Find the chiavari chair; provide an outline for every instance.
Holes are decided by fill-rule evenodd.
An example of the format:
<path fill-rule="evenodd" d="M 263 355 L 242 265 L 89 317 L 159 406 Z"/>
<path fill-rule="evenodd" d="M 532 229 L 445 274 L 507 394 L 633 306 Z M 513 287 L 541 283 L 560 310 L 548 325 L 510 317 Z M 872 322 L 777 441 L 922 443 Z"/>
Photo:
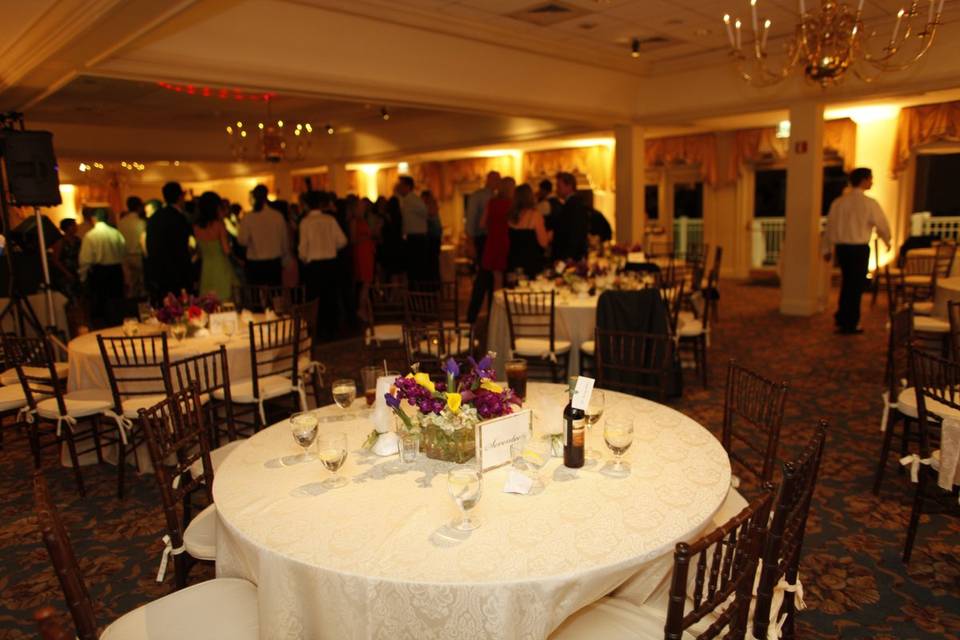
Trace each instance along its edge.
<path fill-rule="evenodd" d="M 305 303 L 291 306 L 290 315 L 301 320 L 297 346 L 299 375 L 305 388 L 308 383 L 312 388 L 315 406 L 321 406 L 320 390 L 323 386 L 323 375 L 326 371 L 325 365 L 321 362 L 314 359 L 314 348 L 318 330 L 319 298 Z"/>
<path fill-rule="evenodd" d="M 107 374 L 113 403 L 112 412 L 106 414 L 116 421 L 118 433 L 115 441 L 118 448 L 118 497 L 124 497 L 125 470 L 127 457 L 132 455 L 138 468 L 137 448 L 143 441 L 143 435 L 135 427 L 139 409 L 152 406 L 164 398 L 171 388 L 169 354 L 166 333 L 157 335 L 112 337 L 97 336 L 98 345 Z"/>
<path fill-rule="evenodd" d="M 772 502 L 772 493 L 768 485 L 760 496 L 721 526 L 692 543 L 680 543 L 676 545 L 669 591 L 661 590 L 640 606 L 613 596 L 608 596 L 582 609 L 569 618 L 550 636 L 551 640 L 583 640 L 599 638 L 623 638 L 679 640 L 693 638 L 705 640 L 717 637 L 739 640 L 745 639 L 748 628 L 753 587 Z"/>
<path fill-rule="evenodd" d="M 661 400 L 666 399 L 672 374 L 672 357 L 673 341 L 669 335 L 608 330 L 598 327 L 595 331 L 595 359 L 597 386 L 634 395 Z"/>
<path fill-rule="evenodd" d="M 905 563 L 910 561 L 925 503 L 931 498 L 949 496 L 955 509 L 956 505 L 956 487 L 960 480 L 960 466 L 949 462 L 948 456 L 960 456 L 960 367 L 959 363 L 928 354 L 913 345 L 909 351 L 910 372 L 916 391 L 919 432 L 919 452 L 901 459 L 901 463 L 910 468 L 911 480 L 916 483 L 913 503 L 902 557 Z M 942 465 L 946 465 L 944 473 L 954 476 L 947 478 L 940 475 Z M 936 433 L 936 423 L 940 423 L 940 434 Z M 945 448 L 936 448 L 937 442 Z"/>
<path fill-rule="evenodd" d="M 719 320 L 718 308 L 720 295 L 719 290 L 719 281 L 722 259 L 723 249 L 720 245 L 715 248 L 713 265 L 708 275 L 708 285 L 705 294 L 705 302 L 711 309 L 711 317 L 715 322 Z"/>
<path fill-rule="evenodd" d="M 96 452 L 97 462 L 103 462 L 99 424 L 100 418 L 114 407 L 110 392 L 105 390 L 85 390 L 65 392 L 64 382 L 58 375 L 52 347 L 46 337 L 20 337 L 10 336 L 5 338 L 5 351 L 15 367 L 27 402 L 22 415 L 27 427 L 35 469 L 42 468 L 42 449 L 53 448 L 59 453 L 62 445 L 66 444 L 79 494 L 86 496 L 79 458 L 81 454 Z M 78 450 L 77 443 L 91 443 L 90 447 Z"/>
<path fill-rule="evenodd" d="M 753 621 L 753 638 L 763 639 L 780 637 L 790 639 L 795 637 L 794 625 L 796 611 L 803 606 L 795 594 L 802 593 L 799 571 L 800 558 L 807 520 L 826 441 L 827 422 L 820 420 L 810 440 L 797 459 L 783 464 L 783 474 L 764 544 L 759 581 L 757 585 Z"/>
<path fill-rule="evenodd" d="M 232 578 L 220 578 L 202 582 L 154 601 L 125 614 L 104 629 L 99 640 L 128 640 L 132 638 L 179 638 L 202 637 L 212 640 L 253 640 L 259 637 L 259 618 L 256 586 L 244 580 Z M 98 630 L 93 604 L 61 517 L 51 499 L 42 473 L 37 471 L 33 480 L 36 515 L 41 535 L 70 611 L 77 640 L 97 640 Z"/>
<path fill-rule="evenodd" d="M 678 325 L 676 330 L 678 349 L 682 351 L 687 346 L 691 351 L 696 373 L 700 378 L 702 386 L 705 390 L 708 385 L 707 350 L 709 343 L 711 312 L 711 305 L 704 298 L 703 291 L 697 291 L 701 304 L 699 317 L 683 317 L 678 315 Z M 708 280 L 708 290 L 715 290 L 717 273 L 712 271 Z"/>
<path fill-rule="evenodd" d="M 305 303 L 306 295 L 304 286 L 284 287 L 286 286 L 252 285 L 234 285 L 232 291 L 232 298 L 238 309 L 246 309 L 256 312 L 270 308 L 279 313 L 285 312 L 292 305 Z"/>
<path fill-rule="evenodd" d="M 680 313 L 683 302 L 683 294 L 685 283 L 684 277 L 675 270 L 669 270 L 663 274 L 660 284 L 660 289 L 661 297 L 666 307 L 668 315 L 668 324 L 670 328 L 671 335 L 677 337 L 677 330 L 679 323 Z"/>
<path fill-rule="evenodd" d="M 772 481 L 779 444 L 787 387 L 785 382 L 774 382 L 730 360 L 728 367 L 725 394 L 723 426 L 721 442 L 730 457 L 762 483 Z M 760 458 L 759 466 L 756 459 L 749 459 L 740 453 L 739 444 Z"/>
<path fill-rule="evenodd" d="M 203 405 L 199 385 L 195 382 L 184 389 L 173 393 L 152 407 L 139 409 L 139 423 L 145 435 L 161 497 L 167 530 L 163 540 L 165 544 L 157 580 L 162 583 L 169 560 L 173 560 L 176 589 L 186 587 L 188 571 L 196 560 L 216 561 L 216 508 L 213 503 L 212 484 L 214 474 L 209 435 L 203 420 Z M 199 493 L 206 507 L 191 519 L 191 501 Z"/>
<path fill-rule="evenodd" d="M 402 329 L 405 317 L 405 301 L 408 289 L 405 283 L 375 283 L 370 286 L 368 303 L 370 323 L 365 330 L 365 344 L 379 346 L 384 344 L 399 343 L 403 342 L 403 334 Z"/>
<path fill-rule="evenodd" d="M 4 371 L 3 375 L 8 377 L 10 383 L 0 386 L 0 451 L 3 447 L 3 436 L 8 421 L 13 417 L 13 426 L 21 426 L 22 410 L 28 405 L 15 368 L 12 364 L 12 360 L 7 358 L 4 349 L 5 336 L 14 334 L 5 334 L 0 341 L 0 366 Z M 13 377 L 11 381 L 7 372 L 11 372 Z"/>
<path fill-rule="evenodd" d="M 221 345 L 218 349 L 181 358 L 170 363 L 170 378 L 171 386 L 168 390 L 168 396 L 196 385 L 210 432 L 211 454 L 215 468 L 240 441 L 240 437 L 233 415 L 233 405 L 230 389 L 229 362 L 225 345 Z M 227 442 L 221 446 L 221 439 L 225 435 Z"/>
<path fill-rule="evenodd" d="M 521 356 L 528 360 L 528 367 L 532 370 L 548 370 L 553 383 L 560 382 L 567 374 L 571 344 L 569 340 L 561 340 L 556 337 L 556 291 L 535 292 L 503 290 L 510 338 L 510 357 Z"/>

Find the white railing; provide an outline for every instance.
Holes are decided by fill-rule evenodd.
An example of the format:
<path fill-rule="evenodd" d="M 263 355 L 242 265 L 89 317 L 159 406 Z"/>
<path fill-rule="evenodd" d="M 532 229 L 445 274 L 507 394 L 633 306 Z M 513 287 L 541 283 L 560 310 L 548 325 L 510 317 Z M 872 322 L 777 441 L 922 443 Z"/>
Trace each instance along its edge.
<path fill-rule="evenodd" d="M 685 256 L 689 247 L 694 246 L 698 246 L 703 244 L 703 220 L 684 217 L 675 218 L 673 225 L 674 254 L 678 256 Z"/>
<path fill-rule="evenodd" d="M 933 217 L 930 212 L 916 212 L 911 215 L 911 235 L 915 236 L 920 235 L 931 235 L 946 239 L 952 239 L 956 240 L 960 239 L 960 217 L 953 217 L 943 216 Z"/>
<path fill-rule="evenodd" d="M 786 227 L 785 217 L 773 217 L 771 218 L 756 218 L 751 222 L 752 242 L 751 264 L 752 268 L 774 267 L 779 263 L 785 237 Z M 826 218 L 821 217 L 821 232 L 826 224 Z"/>

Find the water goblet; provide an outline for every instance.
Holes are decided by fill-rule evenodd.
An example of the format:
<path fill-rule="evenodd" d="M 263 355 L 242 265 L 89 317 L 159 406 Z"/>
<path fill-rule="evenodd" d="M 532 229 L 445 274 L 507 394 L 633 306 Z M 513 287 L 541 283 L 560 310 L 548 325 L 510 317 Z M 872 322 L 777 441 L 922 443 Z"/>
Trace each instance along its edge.
<path fill-rule="evenodd" d="M 409 464 L 415 463 L 419 455 L 420 443 L 420 435 L 415 433 L 402 433 L 400 436 L 400 457 L 402 462 Z"/>
<path fill-rule="evenodd" d="M 182 322 L 176 322 L 170 327 L 171 334 L 179 344 L 186 336 L 187 332 L 187 327 L 186 323 Z"/>
<path fill-rule="evenodd" d="M 318 439 L 318 456 L 325 468 L 331 472 L 331 477 L 323 481 L 322 485 L 329 489 L 338 488 L 348 484 L 348 480 L 337 473 L 343 465 L 348 455 L 346 433 L 325 433 L 320 435 Z"/>
<path fill-rule="evenodd" d="M 237 328 L 235 320 L 224 320 L 221 325 L 223 333 L 227 338 L 228 340 L 233 336 Z"/>
<path fill-rule="evenodd" d="M 290 419 L 291 432 L 295 440 L 304 450 L 302 454 L 297 458 L 297 462 L 306 462 L 315 459 L 315 456 L 309 453 L 309 449 L 316 439 L 318 431 L 318 420 L 315 414 L 308 412 L 294 414 Z"/>
<path fill-rule="evenodd" d="M 356 397 L 356 382 L 352 379 L 338 379 L 333 382 L 332 389 L 332 393 L 334 401 L 339 407 L 346 410 L 351 406 Z"/>
<path fill-rule="evenodd" d="M 139 319 L 131 317 L 127 317 L 123 319 L 122 327 L 122 331 L 125 336 L 130 337 L 139 335 Z"/>
<path fill-rule="evenodd" d="M 480 526 L 478 521 L 470 518 L 469 511 L 473 509 L 479 501 L 482 493 L 482 477 L 480 471 L 474 467 L 458 467 L 451 469 L 448 473 L 448 490 L 460 511 L 461 517 L 449 525 L 454 529 L 460 531 L 472 531 Z"/>
<path fill-rule="evenodd" d="M 613 471 L 620 473 L 626 470 L 622 458 L 632 444 L 634 433 L 634 418 L 628 414 L 620 413 L 610 417 L 606 420 L 604 428 L 604 439 L 607 446 L 614 455 Z"/>

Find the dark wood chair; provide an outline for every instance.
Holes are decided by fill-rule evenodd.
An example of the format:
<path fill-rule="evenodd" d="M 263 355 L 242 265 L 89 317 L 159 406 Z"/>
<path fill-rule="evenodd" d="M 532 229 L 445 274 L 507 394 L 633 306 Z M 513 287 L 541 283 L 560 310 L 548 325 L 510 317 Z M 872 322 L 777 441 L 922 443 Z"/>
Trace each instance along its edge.
<path fill-rule="evenodd" d="M 299 374 L 305 389 L 308 383 L 312 389 L 315 405 L 317 407 L 321 406 L 321 400 L 320 391 L 323 386 L 323 375 L 326 371 L 326 366 L 314 358 L 314 350 L 318 333 L 318 317 L 320 300 L 316 299 L 305 303 L 291 306 L 288 314 L 300 320 L 297 346 Z"/>
<path fill-rule="evenodd" d="M 659 290 L 663 301 L 667 310 L 668 318 L 668 323 L 672 335 L 677 336 L 680 312 L 683 305 L 683 295 L 685 284 L 685 277 L 675 270 L 671 270 L 670 272 L 666 272 L 661 278 Z"/>
<path fill-rule="evenodd" d="M 86 390 L 66 393 L 64 380 L 59 376 L 51 344 L 46 337 L 7 337 L 5 339 L 5 351 L 16 369 L 26 402 L 23 418 L 26 422 L 35 469 L 42 468 L 43 449 L 53 448 L 59 456 L 62 445 L 66 443 L 79 494 L 85 497 L 85 489 L 79 459 L 80 455 L 95 452 L 99 463 L 103 462 L 100 427 L 100 419 L 106 411 L 113 410 L 113 400 L 107 390 Z M 78 449 L 78 444 L 89 444 L 87 448 Z"/>
<path fill-rule="evenodd" d="M 558 339 L 556 335 L 556 292 L 524 292 L 503 290 L 510 340 L 510 357 L 522 357 L 527 360 L 529 368 L 535 372 L 549 372 L 550 378 L 553 382 L 560 382 L 567 377 L 571 341 Z"/>
<path fill-rule="evenodd" d="M 213 505 L 212 486 L 214 473 L 209 436 L 203 420 L 203 405 L 198 384 L 194 382 L 187 387 L 174 393 L 151 408 L 139 410 L 139 423 L 145 435 L 161 497 L 166 523 L 165 547 L 157 580 L 163 580 L 168 560 L 173 559 L 176 588 L 186 587 L 188 571 L 196 560 L 216 561 L 216 511 Z M 192 499 L 198 493 L 204 500 L 206 507 L 191 519 Z M 183 512 L 178 514 L 178 505 Z"/>
<path fill-rule="evenodd" d="M 795 597 L 798 587 L 800 558 L 807 520 L 826 441 L 827 422 L 820 420 L 812 437 L 797 459 L 784 464 L 782 481 L 779 487 L 763 549 L 760 577 L 757 589 L 753 621 L 753 637 L 758 638 L 781 637 L 791 639 L 795 637 L 794 620 L 797 604 Z M 775 632 L 782 629 L 782 636 Z"/>
<path fill-rule="evenodd" d="M 221 345 L 218 349 L 181 358 L 170 362 L 170 386 L 167 391 L 168 396 L 195 385 L 203 401 L 203 407 L 210 427 L 211 447 L 219 447 L 223 436 L 229 442 L 235 442 L 239 436 L 233 416 L 233 405 L 230 393 L 230 384 L 229 363 L 225 346 Z"/>
<path fill-rule="evenodd" d="M 911 479 L 916 482 L 913 503 L 903 553 L 903 562 L 909 562 L 916 539 L 920 519 L 926 502 L 933 497 L 949 498 L 952 508 L 956 509 L 956 489 L 942 490 L 938 484 L 938 474 L 941 462 L 935 423 L 948 420 L 960 422 L 960 363 L 931 355 L 912 345 L 909 352 L 911 377 L 916 389 L 919 432 L 919 453 L 911 454 L 905 463 L 911 467 Z"/>
<path fill-rule="evenodd" d="M 103 638 L 161 637 L 161 633 L 166 637 L 205 637 L 205 632 L 215 626 L 220 636 L 240 640 L 253 640 L 260 635 L 256 586 L 242 579 L 221 578 L 203 582 L 140 607 L 122 616 L 104 630 Z M 98 629 L 93 605 L 66 530 L 58 512 L 51 499 L 42 472 L 36 471 L 33 480 L 35 507 L 39 530 L 69 608 L 78 640 L 98 640 Z"/>
<path fill-rule="evenodd" d="M 246 309 L 256 312 L 261 312 L 271 308 L 278 313 L 282 313 L 292 305 L 304 303 L 306 299 L 305 286 L 290 287 L 262 285 L 248 285 L 234 285 L 232 291 L 233 302 L 238 309 Z M 281 308 L 276 308 L 278 304 Z"/>
<path fill-rule="evenodd" d="M 787 387 L 785 382 L 776 383 L 730 360 L 728 368 L 725 394 L 723 428 L 721 441 L 731 460 L 736 461 L 762 483 L 772 482 L 779 444 Z M 760 458 L 759 465 L 755 459 L 748 459 L 740 454 L 737 444 L 742 445 Z"/>
<path fill-rule="evenodd" d="M 706 290 L 699 290 L 697 294 L 701 302 L 699 306 L 700 312 L 697 317 L 678 317 L 676 330 L 678 350 L 682 352 L 688 348 L 693 360 L 696 372 L 704 389 L 708 388 L 708 370 L 707 351 L 709 344 L 711 314 L 712 308 L 705 296 L 705 291 L 715 290 L 717 273 L 711 272 Z"/>
<path fill-rule="evenodd" d="M 402 328 L 405 318 L 405 300 L 408 289 L 405 283 L 374 283 L 370 286 L 368 305 L 369 303 L 368 316 L 371 322 L 365 329 L 365 341 L 367 345 L 380 346 L 384 343 L 391 344 L 400 344 L 403 340 Z"/>
<path fill-rule="evenodd" d="M 674 343 L 669 335 L 606 330 L 598 327 L 595 331 L 595 362 L 598 387 L 664 401 L 668 393 L 672 369 Z"/>
<path fill-rule="evenodd" d="M 153 406 L 165 397 L 171 388 L 169 356 L 166 333 L 156 335 L 123 337 L 96 336 L 109 382 L 113 405 L 111 417 L 116 421 L 118 433 L 114 441 L 118 448 L 118 497 L 123 498 L 124 494 L 126 459 L 132 455 L 138 470 L 137 448 L 143 441 L 143 434 L 134 427 L 140 409 Z"/>
<path fill-rule="evenodd" d="M 916 392 L 909 382 L 909 348 L 912 338 L 913 315 L 910 306 L 904 306 L 891 314 L 888 340 L 886 364 L 886 389 L 883 394 L 884 412 L 881 420 L 882 444 L 873 486 L 873 493 L 878 496 L 898 425 L 902 420 L 900 457 L 907 455 L 911 428 L 918 418 Z"/>

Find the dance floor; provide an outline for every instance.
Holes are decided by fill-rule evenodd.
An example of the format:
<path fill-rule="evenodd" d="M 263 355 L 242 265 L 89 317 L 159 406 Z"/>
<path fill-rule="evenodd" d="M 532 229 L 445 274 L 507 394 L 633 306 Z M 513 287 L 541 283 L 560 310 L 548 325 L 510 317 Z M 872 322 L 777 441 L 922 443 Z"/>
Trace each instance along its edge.
<path fill-rule="evenodd" d="M 719 323 L 713 328 L 710 389 L 703 391 L 688 371 L 685 398 L 672 404 L 718 433 L 721 426 L 725 364 L 730 357 L 773 378 L 788 380 L 790 388 L 782 437 L 782 457 L 789 458 L 807 438 L 817 417 L 831 421 L 827 451 L 807 531 L 801 568 L 807 610 L 798 617 L 798 638 L 960 638 L 960 519 L 946 515 L 924 516 L 911 565 L 905 566 L 900 559 L 912 491 L 907 477 L 894 471 L 892 458 L 881 497 L 875 498 L 870 492 L 880 441 L 881 394 L 886 336 L 886 305 L 865 308 L 863 336 L 843 337 L 833 334 L 830 313 L 811 318 L 784 318 L 777 313 L 779 294 L 775 288 L 723 282 Z M 69 529 L 103 625 L 125 611 L 169 592 L 173 579 L 170 571 L 165 585 L 154 581 L 162 547 L 163 517 L 155 481 L 150 477 L 132 478 L 125 501 L 116 500 L 114 468 L 85 468 L 89 496 L 79 499 L 69 470 L 50 471 L 51 488 Z M 60 590 L 34 524 L 30 478 L 32 467 L 25 436 L 8 430 L 0 456 L 0 492 L 4 497 L 0 511 L 0 640 L 35 637 L 30 614 L 49 602 L 66 612 Z M 323 349 L 319 356 L 328 364 L 328 380 L 341 374 L 355 376 L 361 363 L 353 360 L 361 342 L 357 340 Z M 212 567 L 197 566 L 190 575 L 196 580 L 213 577 Z"/>

